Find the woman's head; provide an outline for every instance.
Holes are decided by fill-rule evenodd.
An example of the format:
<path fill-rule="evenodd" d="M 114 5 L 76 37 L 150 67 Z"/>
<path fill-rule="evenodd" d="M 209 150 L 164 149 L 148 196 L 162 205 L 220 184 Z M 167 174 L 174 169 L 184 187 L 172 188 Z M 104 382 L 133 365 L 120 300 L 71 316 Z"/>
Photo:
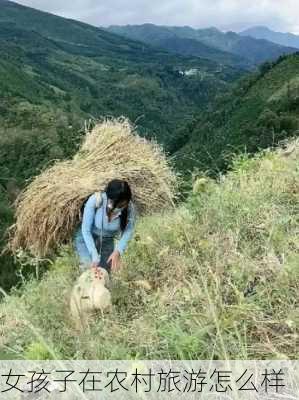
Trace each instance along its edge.
<path fill-rule="evenodd" d="M 112 179 L 107 185 L 105 189 L 106 194 L 108 199 L 112 205 L 112 209 L 117 208 L 124 208 L 128 206 L 129 202 L 132 198 L 132 193 L 129 184 L 124 180 L 116 179 Z"/>
<path fill-rule="evenodd" d="M 120 227 L 123 232 L 126 227 L 128 220 L 128 206 L 129 202 L 132 198 L 131 190 L 129 185 L 125 180 L 114 179 L 109 182 L 106 187 L 105 190 L 107 196 L 108 202 L 111 206 L 110 210 L 121 209 L 120 220 Z"/>

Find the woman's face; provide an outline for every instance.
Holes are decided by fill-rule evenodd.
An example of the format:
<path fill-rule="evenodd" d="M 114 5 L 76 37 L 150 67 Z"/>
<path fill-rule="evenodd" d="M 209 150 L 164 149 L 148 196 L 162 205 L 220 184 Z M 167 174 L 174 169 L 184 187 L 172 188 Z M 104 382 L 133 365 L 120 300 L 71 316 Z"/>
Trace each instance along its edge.
<path fill-rule="evenodd" d="M 115 206 L 113 209 L 113 200 L 109 199 L 108 200 L 107 205 L 109 210 L 114 212 L 118 212 L 120 211 L 127 206 L 128 206 L 128 202 L 125 200 L 115 204 Z"/>
<path fill-rule="evenodd" d="M 124 201 L 122 201 L 116 204 L 116 208 L 121 209 L 125 208 L 126 206 L 127 208 L 128 203 L 125 199 Z"/>

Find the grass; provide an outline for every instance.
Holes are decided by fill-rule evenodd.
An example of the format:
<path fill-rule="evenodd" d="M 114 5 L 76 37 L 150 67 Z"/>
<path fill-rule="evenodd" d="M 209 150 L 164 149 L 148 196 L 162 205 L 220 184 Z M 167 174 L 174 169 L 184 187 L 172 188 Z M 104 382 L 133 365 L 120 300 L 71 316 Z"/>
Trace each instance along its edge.
<path fill-rule="evenodd" d="M 298 162 L 299 146 L 295 141 L 294 151 L 289 153 L 265 151 L 252 158 L 244 156 L 235 159 L 231 171 L 217 181 L 200 177 L 193 184 L 194 189 L 187 202 L 177 208 L 139 220 L 135 236 L 125 254 L 123 270 L 113 276 L 112 294 L 115 312 L 102 318 L 95 318 L 83 333 L 76 333 L 68 316 L 68 295 L 78 271 L 72 248 L 66 247 L 40 280 L 32 279 L 3 299 L 0 305 L 0 335 L 3 349 L 17 354 L 20 358 L 101 359 L 299 359 L 298 340 L 299 313 L 298 304 L 299 282 L 298 202 L 299 176 Z M 152 290 L 134 286 L 133 282 L 138 279 L 148 280 Z"/>

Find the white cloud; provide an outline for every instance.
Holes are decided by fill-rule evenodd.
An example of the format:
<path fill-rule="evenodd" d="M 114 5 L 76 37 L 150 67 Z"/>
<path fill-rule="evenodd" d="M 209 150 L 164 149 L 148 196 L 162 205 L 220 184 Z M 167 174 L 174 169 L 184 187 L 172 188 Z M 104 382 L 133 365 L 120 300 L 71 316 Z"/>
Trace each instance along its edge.
<path fill-rule="evenodd" d="M 97 26 L 106 26 L 112 24 L 139 24 L 149 22 L 167 25 L 190 25 L 194 27 L 206 27 L 215 26 L 221 29 L 238 31 L 254 25 L 266 25 L 274 30 L 299 32 L 299 9 L 297 0 L 180 0 L 128 0 L 84 0 L 16 0 L 21 4 L 26 5 L 70 18 L 79 19 Z"/>

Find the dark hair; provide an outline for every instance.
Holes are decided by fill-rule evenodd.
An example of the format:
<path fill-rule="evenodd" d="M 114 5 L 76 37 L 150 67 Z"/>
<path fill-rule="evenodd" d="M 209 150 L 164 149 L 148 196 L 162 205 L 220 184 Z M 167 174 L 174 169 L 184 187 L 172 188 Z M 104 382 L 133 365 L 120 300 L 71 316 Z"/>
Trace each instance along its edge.
<path fill-rule="evenodd" d="M 120 203 L 125 201 L 129 202 L 132 198 L 132 193 L 129 184 L 124 180 L 116 179 L 112 179 L 106 186 L 105 190 L 107 197 L 113 201 L 113 206 L 116 207 Z M 125 207 L 122 211 L 120 217 L 120 223 L 122 232 L 126 228 L 128 217 L 128 207 Z"/>

